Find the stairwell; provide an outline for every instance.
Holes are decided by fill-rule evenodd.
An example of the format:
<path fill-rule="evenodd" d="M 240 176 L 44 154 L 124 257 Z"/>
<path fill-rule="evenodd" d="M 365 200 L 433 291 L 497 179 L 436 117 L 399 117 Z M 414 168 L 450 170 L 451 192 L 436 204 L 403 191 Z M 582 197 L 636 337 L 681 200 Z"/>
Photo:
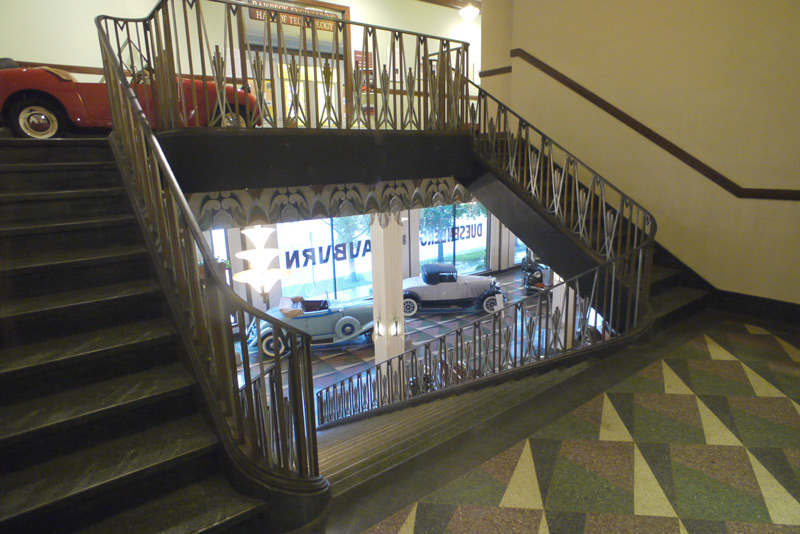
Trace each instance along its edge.
<path fill-rule="evenodd" d="M 321 473 L 331 482 L 334 499 L 370 480 L 385 477 L 386 483 L 391 484 L 392 470 L 411 459 L 440 447 L 452 446 L 453 440 L 466 439 L 475 428 L 525 403 L 535 404 L 552 402 L 552 389 L 568 387 L 571 380 L 591 372 L 595 364 L 628 344 L 623 344 L 616 348 L 591 351 L 573 361 L 557 362 L 544 368 L 523 370 L 513 376 L 495 377 L 491 383 L 453 391 L 448 395 L 426 401 L 417 399 L 416 404 L 385 413 L 321 427 L 318 436 Z M 660 246 L 655 254 L 651 286 L 652 302 L 651 319 L 654 326 L 646 335 L 650 336 L 674 322 L 698 312 L 709 305 L 714 289 Z"/>
<path fill-rule="evenodd" d="M 181 359 L 182 350 L 121 179 L 106 139 L 73 139 L 37 141 L 0 139 L 0 422 L 0 532 L 244 532 L 258 524 L 267 504 L 236 492 L 222 473 L 219 441 L 204 418 L 198 386 Z"/>

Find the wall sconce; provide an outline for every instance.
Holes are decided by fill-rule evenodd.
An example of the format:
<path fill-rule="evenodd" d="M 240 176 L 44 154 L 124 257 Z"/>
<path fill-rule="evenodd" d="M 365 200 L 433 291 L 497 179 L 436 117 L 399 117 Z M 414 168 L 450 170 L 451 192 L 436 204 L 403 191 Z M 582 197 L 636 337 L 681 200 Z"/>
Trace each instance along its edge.
<path fill-rule="evenodd" d="M 400 333 L 400 324 L 399 319 L 395 318 L 392 323 L 391 331 L 391 335 L 394 336 L 398 336 Z"/>
<path fill-rule="evenodd" d="M 265 228 L 260 225 L 242 230 L 242 232 L 253 244 L 255 248 L 241 251 L 235 254 L 235 256 L 248 262 L 251 268 L 233 274 L 233 280 L 242 283 L 248 284 L 261 294 L 262 298 L 266 304 L 268 292 L 277 281 L 289 275 L 291 271 L 287 269 L 269 268 L 270 263 L 279 255 L 279 249 L 265 248 L 267 239 L 275 232 L 275 228 Z"/>
<path fill-rule="evenodd" d="M 385 328 L 383 323 L 378 319 L 376 319 L 375 324 L 375 333 L 379 336 L 384 336 L 385 332 Z"/>
<path fill-rule="evenodd" d="M 472 22 L 480 13 L 480 10 L 472 4 L 469 4 L 459 10 L 459 13 L 462 18 L 468 22 Z"/>

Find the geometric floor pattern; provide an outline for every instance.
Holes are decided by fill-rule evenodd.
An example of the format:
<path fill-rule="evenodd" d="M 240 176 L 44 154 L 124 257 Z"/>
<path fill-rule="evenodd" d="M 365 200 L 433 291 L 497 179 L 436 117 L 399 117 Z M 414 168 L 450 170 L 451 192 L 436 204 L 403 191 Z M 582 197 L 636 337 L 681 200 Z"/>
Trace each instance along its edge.
<path fill-rule="evenodd" d="M 626 379 L 497 456 L 370 529 L 368 534 L 461 533 L 690 533 L 800 533 L 800 348 L 761 328 L 725 320 L 698 337 Z"/>

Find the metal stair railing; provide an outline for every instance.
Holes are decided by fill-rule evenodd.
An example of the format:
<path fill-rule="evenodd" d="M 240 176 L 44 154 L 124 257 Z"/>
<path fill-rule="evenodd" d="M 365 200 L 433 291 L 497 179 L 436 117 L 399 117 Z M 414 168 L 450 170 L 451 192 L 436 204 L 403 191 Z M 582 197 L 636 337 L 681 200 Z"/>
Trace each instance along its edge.
<path fill-rule="evenodd" d="M 320 426 L 369 412 L 381 410 L 500 374 L 576 356 L 593 348 L 632 336 L 647 326 L 648 294 L 643 275 L 653 243 L 647 243 L 576 277 L 562 282 L 410 349 L 395 357 L 380 363 L 318 391 L 316 412 Z"/>
<path fill-rule="evenodd" d="M 466 42 L 344 20 L 319 11 L 266 9 L 256 3 L 233 0 L 161 0 L 147 18 L 135 20 L 105 17 L 103 23 L 119 63 L 133 73 L 133 87 L 152 86 L 152 91 L 143 91 L 144 106 L 160 130 L 217 125 L 234 128 L 265 128 L 435 130 L 461 128 L 468 113 L 467 73 L 469 46 Z"/>
<path fill-rule="evenodd" d="M 211 401 L 211 411 L 218 429 L 235 462 L 243 465 L 247 473 L 285 491 L 317 493 L 328 487 L 328 482 L 319 475 L 310 355 L 310 336 L 258 310 L 235 294 L 217 269 L 205 269 L 202 275 L 198 264 L 214 265 L 215 259 L 165 158 L 109 38 L 108 26 L 120 27 L 118 21 L 101 16 L 96 19 L 112 115 L 113 129 L 110 140 L 157 268 L 171 305 L 186 347 L 204 393 Z M 289 355 L 265 361 L 260 357 L 256 367 L 251 369 L 250 350 L 244 325 L 255 323 L 258 347 L 263 341 L 261 324 L 267 321 L 286 348 Z M 125 24 L 141 24 L 145 21 L 125 21 Z"/>
<path fill-rule="evenodd" d="M 470 108 L 470 122 L 476 151 L 496 172 L 500 172 L 520 186 L 523 191 L 549 212 L 553 220 L 577 236 L 599 259 L 607 261 L 652 242 L 656 231 L 656 222 L 649 212 L 587 165 L 490 94 L 470 81 L 477 94 L 477 103 Z"/>

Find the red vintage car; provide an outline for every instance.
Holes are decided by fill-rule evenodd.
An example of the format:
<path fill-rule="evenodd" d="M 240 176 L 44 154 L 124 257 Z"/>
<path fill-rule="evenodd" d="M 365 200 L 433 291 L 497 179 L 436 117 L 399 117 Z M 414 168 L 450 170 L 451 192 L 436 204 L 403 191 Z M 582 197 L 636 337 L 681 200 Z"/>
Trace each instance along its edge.
<path fill-rule="evenodd" d="M 111 115 L 106 85 L 102 83 L 80 83 L 69 73 L 60 69 L 48 67 L 20 68 L 9 58 L 0 58 L 0 124 L 9 127 L 16 136 L 40 139 L 65 136 L 68 132 L 83 128 L 111 128 Z M 187 125 L 194 126 L 196 117 L 200 126 L 245 126 L 247 116 L 255 117 L 255 124 L 260 124 L 256 96 L 241 89 L 237 90 L 232 86 L 226 87 L 225 114 L 217 111 L 217 92 L 214 83 L 196 80 L 182 79 Z M 148 76 L 139 76 L 140 83 L 134 84 L 140 102 L 153 128 L 159 129 L 157 114 L 154 110 L 152 91 Z M 211 115 L 206 112 L 206 98 L 212 108 Z"/>

